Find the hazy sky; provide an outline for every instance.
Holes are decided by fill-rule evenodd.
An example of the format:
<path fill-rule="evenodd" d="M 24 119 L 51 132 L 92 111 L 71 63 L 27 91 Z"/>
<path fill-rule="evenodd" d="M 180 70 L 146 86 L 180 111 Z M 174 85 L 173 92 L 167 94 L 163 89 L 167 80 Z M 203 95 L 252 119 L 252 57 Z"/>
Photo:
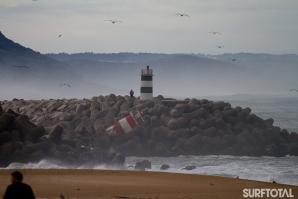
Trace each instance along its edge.
<path fill-rule="evenodd" d="M 292 0 L 157 0 L 40 0 L 36 1 L 28 0 L 0 0 L 0 30 L 7 37 L 25 46 L 42 53 L 54 53 L 65 52 L 69 53 L 88 52 L 103 53 L 136 52 L 179 53 L 198 53 L 211 54 L 247 52 L 258 53 L 272 53 L 276 54 L 293 53 L 298 54 L 298 0 Z M 113 24 L 103 20 L 120 20 L 124 22 Z M 207 32 L 216 30 L 223 35 L 214 35 Z M 191 17 L 180 17 L 175 13 L 185 13 Z M 219 44 L 225 48 L 218 49 Z M 58 38 L 61 33 L 62 37 Z"/>

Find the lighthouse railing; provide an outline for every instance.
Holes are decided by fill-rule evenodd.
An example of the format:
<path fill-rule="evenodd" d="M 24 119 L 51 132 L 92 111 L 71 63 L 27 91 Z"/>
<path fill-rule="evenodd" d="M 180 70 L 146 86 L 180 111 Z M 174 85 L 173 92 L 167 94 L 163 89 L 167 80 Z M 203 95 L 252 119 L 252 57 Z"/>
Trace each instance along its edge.
<path fill-rule="evenodd" d="M 141 75 L 143 76 L 150 75 L 148 76 L 153 76 L 153 70 L 151 69 L 142 69 L 141 71 Z"/>

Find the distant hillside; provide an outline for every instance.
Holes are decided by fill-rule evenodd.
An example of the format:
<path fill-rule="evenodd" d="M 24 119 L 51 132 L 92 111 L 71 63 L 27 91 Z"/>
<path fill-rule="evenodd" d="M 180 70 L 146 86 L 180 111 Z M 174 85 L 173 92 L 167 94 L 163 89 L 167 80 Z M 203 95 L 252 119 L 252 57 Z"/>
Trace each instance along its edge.
<path fill-rule="evenodd" d="M 262 53 L 258 54 L 248 53 L 244 53 L 230 54 L 227 53 L 213 56 L 209 56 L 209 58 L 222 61 L 230 61 L 229 58 L 239 59 L 232 63 L 239 66 L 243 66 L 259 70 L 270 75 L 275 76 L 279 78 L 296 83 L 296 88 L 298 85 L 298 80 L 297 76 L 298 72 L 298 56 L 295 54 L 286 54 L 278 55 Z"/>
<path fill-rule="evenodd" d="M 297 79 L 298 71 L 298 60 L 269 60 L 267 61 L 245 61 L 236 63 L 234 64 L 245 66 L 253 69 L 257 69 L 262 71 L 266 73 L 288 81 L 292 81 L 292 82 L 296 83 L 294 88 L 298 88 L 298 77 Z"/>
<path fill-rule="evenodd" d="M 2 71 L 1 75 L 5 75 L 6 78 L 11 77 L 24 79 L 24 74 L 32 76 L 43 79 L 45 74 L 49 78 L 60 78 L 62 77 L 66 79 L 64 80 L 69 82 L 70 78 L 75 78 L 82 79 L 70 66 L 66 64 L 45 56 L 41 55 L 40 53 L 36 52 L 29 48 L 24 47 L 17 43 L 15 43 L 11 40 L 7 39 L 0 31 L 0 68 Z M 26 69 L 19 70 L 12 66 L 18 66 L 20 65 L 24 65 L 29 67 L 30 69 L 26 70 Z"/>
<path fill-rule="evenodd" d="M 233 53 L 235 54 L 229 53 L 223 53 L 225 54 L 216 55 L 212 56 L 215 57 L 218 59 L 222 59 L 226 60 L 229 58 L 236 58 L 242 61 L 298 61 L 298 56 L 295 54 L 283 54 L 279 55 L 275 54 L 261 53 L 255 54 L 257 53 Z"/>
<path fill-rule="evenodd" d="M 217 55 L 201 54 L 189 54 L 181 53 L 175 54 L 153 53 L 134 53 L 130 52 L 116 53 L 100 53 L 87 52 L 83 53 L 76 53 L 72 54 L 62 53 L 54 54 L 52 53 L 48 54 L 44 54 L 44 55 L 60 61 L 66 61 L 78 59 L 82 59 L 96 61 L 102 61 L 106 62 L 110 61 L 119 62 L 142 62 L 162 59 L 175 57 L 183 55 L 187 55 L 196 56 L 201 58 L 205 58 L 221 60 L 226 61 L 230 58 L 236 58 L 242 61 L 298 61 L 298 56 L 295 54 L 284 54 L 280 55 L 263 53 L 226 53 Z"/>
<path fill-rule="evenodd" d="M 125 62 L 129 63 L 134 62 L 141 62 L 161 59 L 175 57 L 180 55 L 182 54 L 172 54 L 152 53 L 131 53 L 127 52 L 123 53 L 100 53 L 84 52 L 86 53 L 81 53 L 69 54 L 65 53 L 53 54 L 44 54 L 44 55 L 60 61 L 65 61 L 78 59 L 82 59 L 95 61 L 112 62 L 110 61 L 119 62 Z"/>
<path fill-rule="evenodd" d="M 253 68 L 238 65 L 231 61 L 221 61 L 194 56 L 184 55 L 179 56 L 150 61 L 144 62 L 128 63 L 108 62 L 85 60 L 79 59 L 66 61 L 64 62 L 74 67 L 77 72 L 83 76 L 83 78 L 89 81 L 101 84 L 104 82 L 112 86 L 118 86 L 127 89 L 133 88 L 139 93 L 140 77 L 140 71 L 148 65 L 153 69 L 154 73 L 153 81 L 154 87 L 154 95 L 161 94 L 175 96 L 187 96 L 210 95 L 226 95 L 238 93 L 245 93 L 249 94 L 258 93 L 282 92 L 287 91 L 295 85 L 293 82 L 264 72 L 264 71 Z"/>
<path fill-rule="evenodd" d="M 58 61 L 34 51 L 32 49 L 24 47 L 8 39 L 0 32 L 0 100 L 6 99 L 10 99 L 14 97 L 19 98 L 31 98 L 29 97 L 40 99 L 40 97 L 56 98 L 65 96 L 72 97 L 82 97 L 85 95 L 91 96 L 95 95 L 99 95 L 102 93 L 119 92 L 123 93 L 122 89 L 117 89 L 84 81 L 81 75 L 76 72 L 72 67 L 67 64 Z M 59 88 L 61 83 L 66 83 L 71 85 L 71 89 L 63 87 Z M 26 66 L 30 68 L 17 68 L 13 66 L 21 66 L 20 65 Z"/>
<path fill-rule="evenodd" d="M 264 53 L 226 53 L 217 55 L 193 54 L 188 54 L 186 55 L 192 56 L 225 62 L 242 67 L 248 67 L 279 78 L 296 83 L 298 87 L 298 80 L 297 76 L 298 72 L 298 56 L 295 54 L 282 54 L 280 55 Z M 186 54 L 170 54 L 148 53 L 97 53 L 87 52 L 85 53 L 81 53 L 69 54 L 65 53 L 53 54 L 45 54 L 45 55 L 57 60 L 62 61 L 85 60 L 82 67 L 89 64 L 93 65 L 98 63 L 98 61 L 103 62 L 98 65 L 114 65 L 106 62 L 113 63 L 120 63 L 124 64 L 128 63 L 130 67 L 131 63 L 143 62 L 147 62 L 178 57 Z M 239 60 L 233 62 L 228 58 L 234 58 Z M 87 60 L 91 61 L 90 63 Z"/>
<path fill-rule="evenodd" d="M 45 56 L 16 44 L 9 44 L 6 39 L 1 49 L 5 51 L 4 58 L 0 60 L 0 64 L 6 67 L 6 73 L 11 74 L 8 82 L 19 80 L 23 82 L 33 82 L 31 86 L 39 87 L 43 90 L 59 92 L 65 95 L 73 96 L 77 95 L 84 96 L 91 93 L 106 93 L 119 91 L 125 94 L 129 89 L 134 89 L 136 95 L 139 95 L 140 83 L 140 71 L 148 65 L 154 70 L 153 85 L 154 83 L 154 95 L 162 94 L 166 96 L 191 96 L 214 95 L 229 95 L 239 93 L 249 94 L 289 92 L 289 89 L 296 88 L 298 83 L 296 76 L 298 73 L 298 60 L 297 55 L 290 54 L 286 55 L 278 55 L 246 53 L 214 55 L 194 54 L 190 55 L 180 54 L 134 53 L 118 53 L 106 54 L 86 53 L 68 54 L 64 53 L 56 54 L 47 54 Z M 61 82 L 66 83 L 71 82 L 76 88 L 71 90 L 64 87 L 57 91 L 57 87 Z M 28 64 L 33 71 L 13 68 L 10 67 L 16 64 Z M 122 88 L 119 90 L 105 87 L 99 85 L 107 85 L 114 88 Z M 235 58 L 239 60 L 233 61 L 229 60 L 229 58 Z M 50 88 L 44 86 L 49 84 L 49 85 L 55 85 Z M 21 47 L 21 51 L 17 50 Z M 13 55 L 17 52 L 17 56 Z"/>

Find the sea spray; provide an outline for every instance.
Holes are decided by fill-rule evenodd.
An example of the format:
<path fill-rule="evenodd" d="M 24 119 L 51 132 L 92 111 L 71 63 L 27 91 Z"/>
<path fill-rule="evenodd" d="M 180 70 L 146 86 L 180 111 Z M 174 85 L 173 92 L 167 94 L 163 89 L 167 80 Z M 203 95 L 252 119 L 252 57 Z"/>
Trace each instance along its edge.
<path fill-rule="evenodd" d="M 133 169 L 133 167 L 138 161 L 149 160 L 152 165 L 152 169 L 146 169 L 146 171 L 171 172 L 175 173 L 196 174 L 220 176 L 234 178 L 238 177 L 241 179 L 245 179 L 269 182 L 275 181 L 280 184 L 285 184 L 298 185 L 298 157 L 288 156 L 280 158 L 270 157 L 249 157 L 245 156 L 241 157 L 233 156 L 180 156 L 178 157 L 127 157 L 125 164 L 127 169 Z M 56 160 L 50 159 L 46 159 L 36 163 L 29 163 L 25 164 L 19 163 L 11 163 L 6 169 L 89 169 L 104 170 L 109 169 L 104 165 L 93 165 L 89 164 L 79 165 L 78 166 L 62 164 Z M 159 169 L 162 164 L 167 164 L 171 166 L 168 170 L 162 171 Z M 181 169 L 187 166 L 196 166 L 196 169 L 192 170 L 183 170 Z"/>

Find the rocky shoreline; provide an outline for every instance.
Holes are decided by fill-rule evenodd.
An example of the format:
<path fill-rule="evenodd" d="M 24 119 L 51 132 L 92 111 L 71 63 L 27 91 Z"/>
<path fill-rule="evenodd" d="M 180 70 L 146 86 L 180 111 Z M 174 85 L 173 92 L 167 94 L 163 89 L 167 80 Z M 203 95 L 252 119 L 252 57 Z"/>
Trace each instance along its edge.
<path fill-rule="evenodd" d="M 298 140 L 296 132 L 291 132 L 274 125 L 274 120 L 270 118 L 265 120 L 252 113 L 250 108 L 233 107 L 227 102 L 215 102 L 204 99 L 187 99 L 183 101 L 164 99 L 164 96 L 158 96 L 148 102 L 126 96 L 118 96 L 111 94 L 107 96 L 92 97 L 92 99 L 30 100 L 22 100 L 2 101 L 0 105 L 0 167 L 5 167 L 14 162 L 28 163 L 38 161 L 44 158 L 53 158 L 69 164 L 105 164 L 111 168 L 124 168 L 125 156 L 138 156 L 142 157 L 155 156 L 204 155 L 267 156 L 282 157 L 288 155 L 298 156 Z M 109 126 L 130 114 L 131 110 L 144 111 L 144 123 L 126 134 L 116 137 L 108 137 L 102 126 L 102 122 Z"/>

